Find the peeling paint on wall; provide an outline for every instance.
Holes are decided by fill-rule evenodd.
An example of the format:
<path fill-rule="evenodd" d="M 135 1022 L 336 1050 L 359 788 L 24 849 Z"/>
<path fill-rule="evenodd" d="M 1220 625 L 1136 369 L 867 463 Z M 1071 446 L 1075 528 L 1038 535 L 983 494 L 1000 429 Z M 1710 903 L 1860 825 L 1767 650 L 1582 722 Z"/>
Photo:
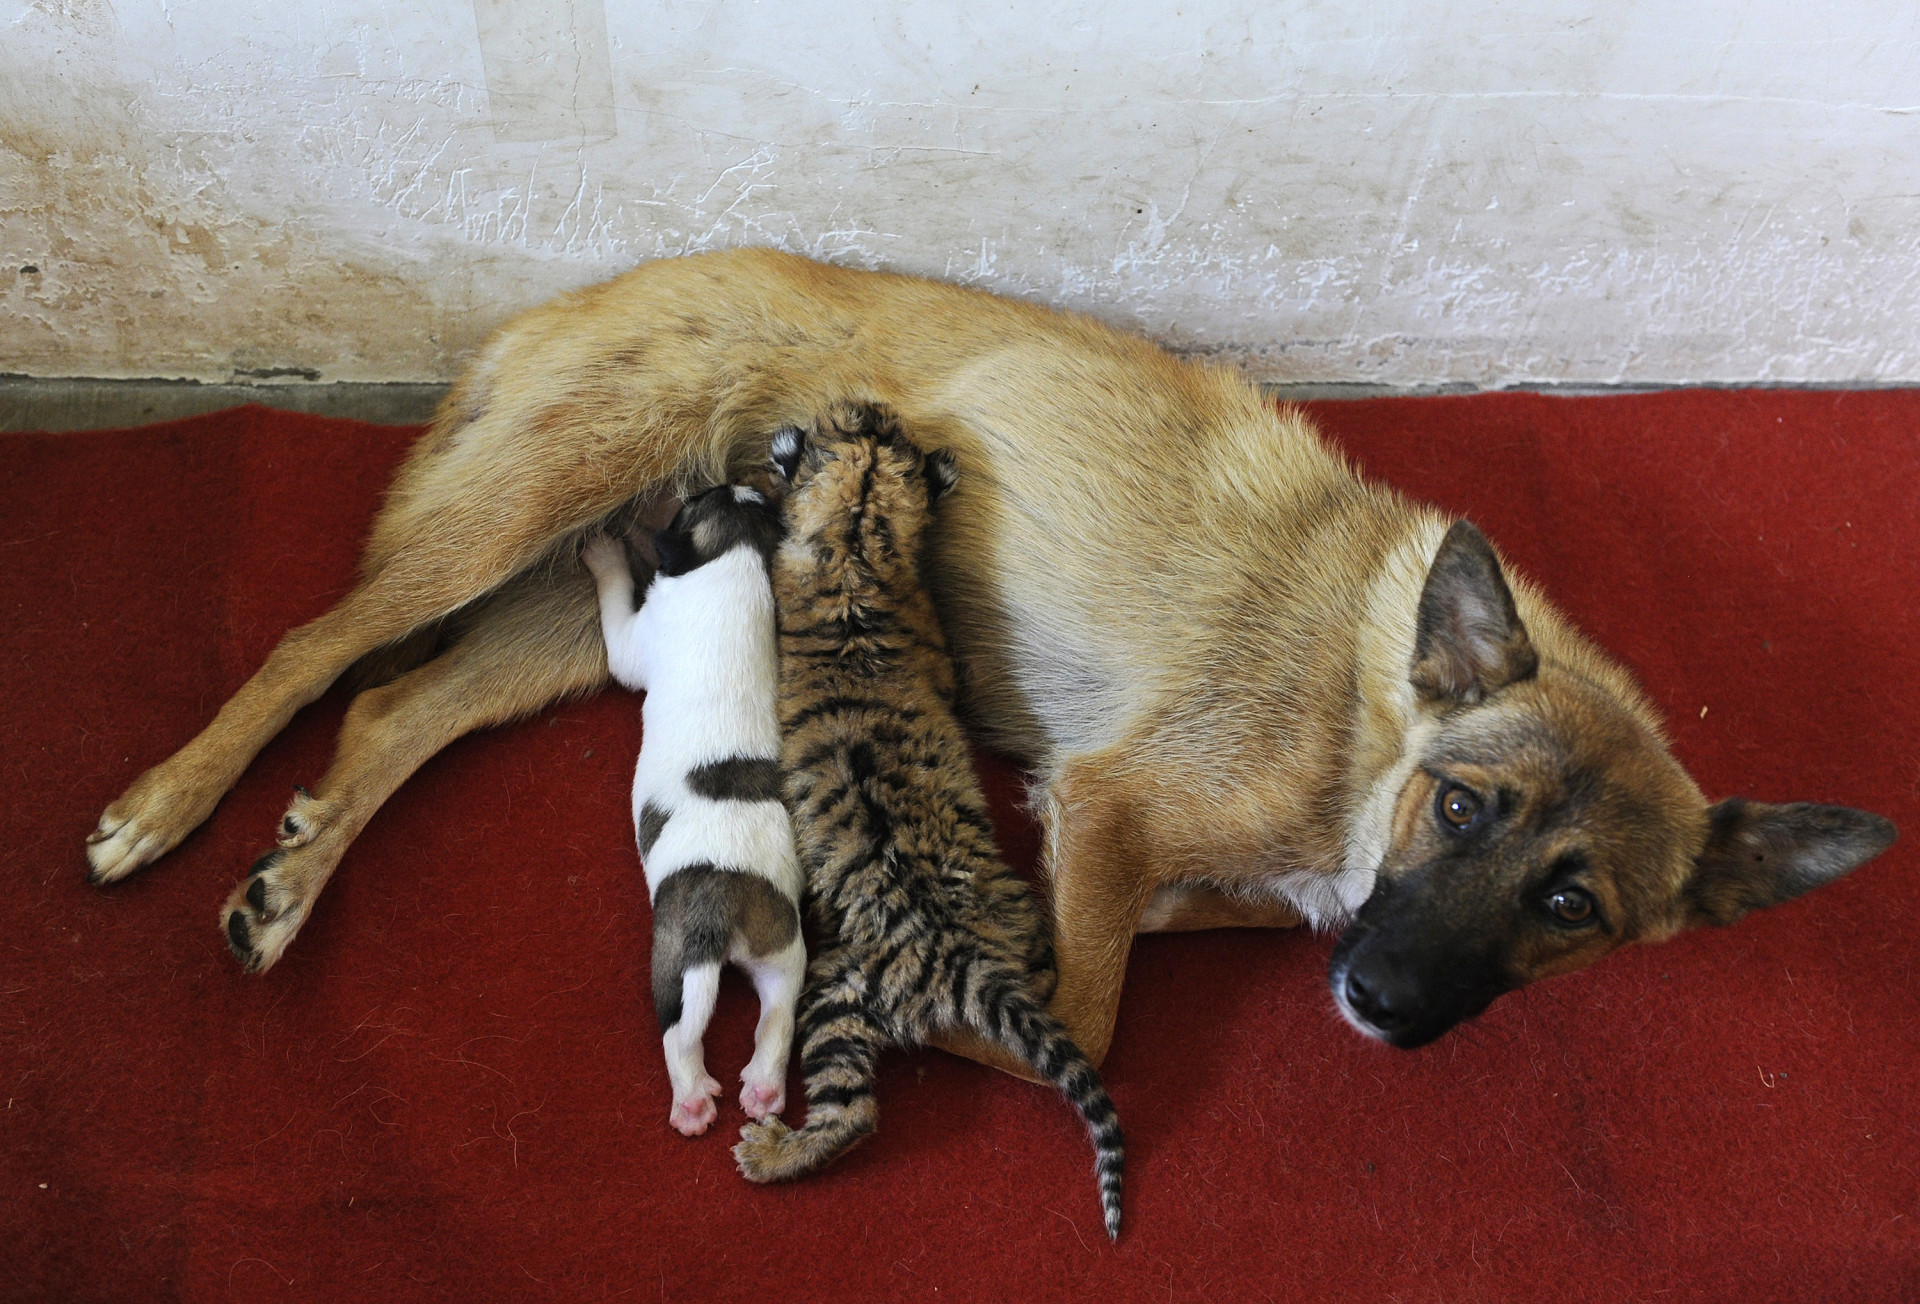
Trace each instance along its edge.
<path fill-rule="evenodd" d="M 1727 381 L 1920 381 L 1920 14 L 1874 3 L 1617 4 L 1602 22 L 1574 3 L 1304 3 L 1281 10 L 1206 0 L 941 7 L 911 1 L 879 11 L 744 0 L 606 7 L 598 0 L 442 0 L 401 8 L 351 0 L 259 18 L 230 0 L 185 7 L 162 0 L 0 0 L 0 370 L 45 375 L 178 375 L 214 380 L 284 368 L 329 379 L 438 380 L 512 311 L 656 257 L 749 243 L 950 278 L 1088 312 L 1272 378 L 1397 384 Z"/>

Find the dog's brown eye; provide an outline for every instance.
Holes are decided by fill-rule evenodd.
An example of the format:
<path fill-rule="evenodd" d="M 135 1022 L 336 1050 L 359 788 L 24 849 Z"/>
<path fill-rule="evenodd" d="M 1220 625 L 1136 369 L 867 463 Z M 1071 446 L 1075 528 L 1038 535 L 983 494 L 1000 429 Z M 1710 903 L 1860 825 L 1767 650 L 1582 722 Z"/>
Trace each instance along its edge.
<path fill-rule="evenodd" d="M 1482 809 L 1482 803 L 1476 795 L 1464 787 L 1453 785 L 1443 790 L 1438 799 L 1436 809 L 1440 818 L 1455 830 L 1465 830 L 1472 825 Z"/>
<path fill-rule="evenodd" d="M 1553 893 L 1548 899 L 1549 908 L 1559 920 L 1569 923 L 1583 923 L 1593 915 L 1594 903 L 1589 893 L 1576 888 L 1567 888 Z"/>

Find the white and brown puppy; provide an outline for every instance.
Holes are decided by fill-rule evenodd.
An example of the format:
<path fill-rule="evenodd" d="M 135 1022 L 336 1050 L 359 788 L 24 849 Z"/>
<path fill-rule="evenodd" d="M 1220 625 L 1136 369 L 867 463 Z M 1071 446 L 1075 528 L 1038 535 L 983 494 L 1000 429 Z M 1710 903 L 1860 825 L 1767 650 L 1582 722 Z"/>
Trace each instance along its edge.
<path fill-rule="evenodd" d="M 805 956 L 797 905 L 804 885 L 779 784 L 778 648 L 768 561 L 781 533 L 777 508 L 752 487 L 723 485 L 691 499 L 653 540 L 661 562 L 636 612 L 633 575 L 624 549 L 603 534 L 592 537 L 581 552 L 598 585 L 603 630 L 611 675 L 629 689 L 644 691 L 643 738 L 632 796 L 636 834 L 654 910 L 652 986 L 674 1098 L 669 1122 L 685 1136 L 700 1135 L 713 1122 L 720 1085 L 705 1070 L 702 1039 L 715 1005 L 721 965 L 731 960 L 749 972 L 762 1005 L 753 1055 L 742 1075 L 741 1106 L 756 1121 L 781 1111 L 795 1004 L 804 979 Z"/>

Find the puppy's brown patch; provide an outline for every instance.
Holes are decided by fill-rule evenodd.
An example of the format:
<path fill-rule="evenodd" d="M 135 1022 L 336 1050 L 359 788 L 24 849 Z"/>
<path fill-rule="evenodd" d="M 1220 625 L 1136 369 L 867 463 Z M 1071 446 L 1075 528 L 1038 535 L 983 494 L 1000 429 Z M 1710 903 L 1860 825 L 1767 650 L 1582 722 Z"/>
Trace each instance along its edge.
<path fill-rule="evenodd" d="M 718 868 L 708 864 L 694 864 L 678 870 L 662 881 L 654 896 L 654 952 L 651 972 L 656 1011 L 662 1033 L 680 1021 L 684 970 L 697 965 L 721 963 L 738 945 L 757 958 L 769 956 L 787 947 L 798 934 L 799 920 L 795 907 L 773 884 L 757 874 Z"/>

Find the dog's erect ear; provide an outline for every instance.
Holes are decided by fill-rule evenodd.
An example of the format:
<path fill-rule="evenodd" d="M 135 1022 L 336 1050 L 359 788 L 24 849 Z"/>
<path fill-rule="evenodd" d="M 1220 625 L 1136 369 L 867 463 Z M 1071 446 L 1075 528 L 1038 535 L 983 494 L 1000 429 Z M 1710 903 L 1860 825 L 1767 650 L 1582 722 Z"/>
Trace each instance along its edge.
<path fill-rule="evenodd" d="M 1465 520 L 1456 521 L 1443 540 L 1430 567 L 1419 603 L 1411 682 L 1424 698 L 1474 704 L 1508 684 L 1531 677 L 1537 668 L 1537 657 L 1492 547 L 1478 529 Z"/>
<path fill-rule="evenodd" d="M 936 502 L 954 487 L 959 477 L 958 465 L 950 450 L 940 449 L 927 454 L 924 463 L 924 470 L 929 486 L 929 504 Z"/>
<path fill-rule="evenodd" d="M 1779 904 L 1842 876 L 1884 851 L 1897 837 L 1896 825 L 1884 817 L 1851 808 L 1803 803 L 1772 805 L 1732 797 L 1711 807 L 1709 840 L 1683 890 L 1687 924 L 1727 925 L 1750 911 Z"/>
<path fill-rule="evenodd" d="M 782 479 L 790 485 L 796 474 L 805 445 L 805 436 L 798 427 L 786 426 L 775 432 L 771 439 L 770 456 L 773 467 Z"/>

